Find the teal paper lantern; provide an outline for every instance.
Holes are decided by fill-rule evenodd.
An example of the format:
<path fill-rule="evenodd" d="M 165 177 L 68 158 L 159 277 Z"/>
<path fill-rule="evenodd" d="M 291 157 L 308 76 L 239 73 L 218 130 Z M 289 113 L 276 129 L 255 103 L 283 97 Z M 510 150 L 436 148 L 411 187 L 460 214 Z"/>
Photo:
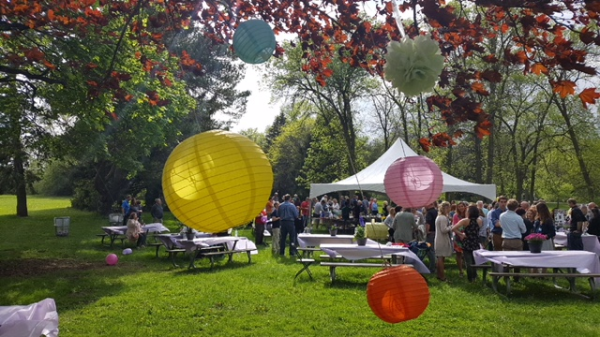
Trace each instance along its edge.
<path fill-rule="evenodd" d="M 240 24 L 233 37 L 233 45 L 235 52 L 242 61 L 251 64 L 258 64 L 266 62 L 272 55 L 276 47 L 275 35 L 268 23 L 261 20 L 250 20 Z"/>

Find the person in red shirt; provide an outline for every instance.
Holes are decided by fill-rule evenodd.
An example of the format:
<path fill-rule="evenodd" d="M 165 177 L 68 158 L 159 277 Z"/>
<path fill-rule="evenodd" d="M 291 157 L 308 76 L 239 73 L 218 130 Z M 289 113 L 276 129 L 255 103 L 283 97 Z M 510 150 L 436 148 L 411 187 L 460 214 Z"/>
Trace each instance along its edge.
<path fill-rule="evenodd" d="M 254 225 L 255 242 L 256 246 L 261 245 L 267 246 L 265 242 L 264 241 L 264 233 L 266 225 L 268 213 L 267 213 L 266 209 L 263 209 L 259 214 L 259 215 L 255 217 Z"/>
<path fill-rule="evenodd" d="M 308 197 L 302 202 L 300 207 L 303 221 L 303 224 L 304 228 L 310 227 L 309 226 L 310 222 L 311 202 L 310 197 Z"/>

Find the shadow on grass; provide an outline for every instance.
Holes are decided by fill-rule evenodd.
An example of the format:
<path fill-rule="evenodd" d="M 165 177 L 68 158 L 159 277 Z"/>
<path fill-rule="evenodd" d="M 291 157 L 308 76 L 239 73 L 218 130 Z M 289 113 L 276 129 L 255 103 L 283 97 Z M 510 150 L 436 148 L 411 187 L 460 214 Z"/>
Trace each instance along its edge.
<path fill-rule="evenodd" d="M 53 260 L 21 259 L 19 260 L 5 260 L 0 263 L 0 284 L 2 284 L 2 291 L 0 291 L 0 302 L 4 305 L 24 305 L 39 301 L 45 298 L 54 298 L 61 312 L 89 305 L 104 297 L 118 295 L 125 286 L 116 276 L 136 272 L 138 268 L 118 268 L 105 266 L 99 263 L 93 263 L 70 260 Z"/>
<path fill-rule="evenodd" d="M 245 268 L 252 267 L 255 263 L 254 261 L 250 263 L 241 260 L 239 261 L 234 260 L 231 262 L 227 262 L 227 258 L 223 261 L 215 262 L 214 266 L 211 270 L 209 259 L 199 259 L 195 261 L 196 268 L 190 269 L 188 268 L 189 264 L 189 259 L 179 260 L 179 269 L 172 275 L 178 276 L 182 276 L 191 274 L 210 273 L 214 273 L 218 272 Z"/>
<path fill-rule="evenodd" d="M 362 291 L 366 291 L 368 282 L 370 280 L 360 280 L 340 279 L 338 275 L 333 283 L 329 279 L 325 284 L 326 288 L 337 289 L 354 289 Z"/>

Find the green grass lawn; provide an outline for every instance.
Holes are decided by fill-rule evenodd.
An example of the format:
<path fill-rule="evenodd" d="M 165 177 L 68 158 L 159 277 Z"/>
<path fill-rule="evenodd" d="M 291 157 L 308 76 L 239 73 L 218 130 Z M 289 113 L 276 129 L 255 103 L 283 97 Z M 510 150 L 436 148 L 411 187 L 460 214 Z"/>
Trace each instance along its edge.
<path fill-rule="evenodd" d="M 507 300 L 479 283 L 470 284 L 459 277 L 453 260 L 447 267 L 451 284 L 440 283 L 433 277 L 429 277 L 431 296 L 430 305 L 421 318 L 392 326 L 380 320 L 371 312 L 366 299 L 366 285 L 374 269 L 339 269 L 337 282 L 331 286 L 328 276 L 328 269 L 315 266 L 311 268 L 317 281 L 311 282 L 304 273 L 294 285 L 293 276 L 301 267 L 292 259 L 274 258 L 266 248 L 253 257 L 253 263 L 248 266 L 245 255 L 235 256 L 233 265 L 221 263 L 210 272 L 208 261 L 198 261 L 199 270 L 190 272 L 185 268 L 174 268 L 163 254 L 156 260 L 153 249 L 134 250 L 134 254 L 126 256 L 121 255 L 122 247 L 110 248 L 101 246 L 96 236 L 108 222 L 105 217 L 71 209 L 69 200 L 63 198 L 29 197 L 30 218 L 15 217 L 16 201 L 14 196 L 0 196 L 0 306 L 27 304 L 49 297 L 55 299 L 59 311 L 61 336 L 358 336 L 599 336 L 600 305 L 554 288 L 550 281 L 525 280 L 515 285 L 513 295 Z M 59 216 L 71 216 L 71 230 L 69 237 L 55 237 L 52 218 Z M 117 253 L 120 259 L 118 266 L 105 266 L 104 259 L 108 253 Z M 172 230 L 176 230 L 175 222 L 171 220 L 164 223 Z M 250 236 L 249 231 L 240 231 L 240 235 Z M 582 282 L 580 289 L 589 290 Z"/>

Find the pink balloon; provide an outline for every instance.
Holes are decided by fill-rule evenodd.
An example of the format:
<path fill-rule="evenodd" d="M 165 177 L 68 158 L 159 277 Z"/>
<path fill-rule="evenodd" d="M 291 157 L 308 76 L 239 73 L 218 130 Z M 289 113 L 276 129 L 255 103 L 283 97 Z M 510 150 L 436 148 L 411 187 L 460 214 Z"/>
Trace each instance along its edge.
<path fill-rule="evenodd" d="M 442 172 L 436 164 L 431 159 L 421 156 L 412 156 L 398 159 L 388 167 L 384 179 L 384 184 L 387 194 L 393 202 L 403 207 L 420 207 L 428 205 L 437 199 L 441 194 L 443 187 L 443 179 Z"/>
<path fill-rule="evenodd" d="M 109 254 L 106 258 L 106 262 L 107 264 L 113 266 L 111 265 L 116 265 L 118 261 L 118 256 L 115 254 Z"/>

